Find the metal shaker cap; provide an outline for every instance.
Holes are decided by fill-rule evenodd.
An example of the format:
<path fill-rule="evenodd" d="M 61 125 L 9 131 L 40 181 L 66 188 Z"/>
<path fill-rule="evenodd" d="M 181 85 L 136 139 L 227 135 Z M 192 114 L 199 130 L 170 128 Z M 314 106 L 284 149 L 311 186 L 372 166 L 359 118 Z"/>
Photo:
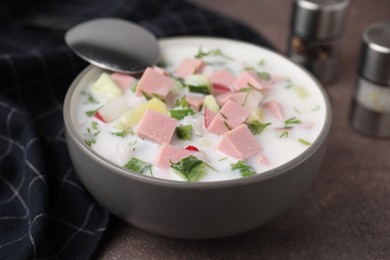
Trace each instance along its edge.
<path fill-rule="evenodd" d="M 366 28 L 363 34 L 362 39 L 361 54 L 359 68 L 359 73 L 367 79 L 382 85 L 386 85 L 390 88 L 390 22 L 382 22 L 373 24 Z"/>
<path fill-rule="evenodd" d="M 309 38 L 326 39 L 341 36 L 344 29 L 346 11 L 350 1 L 348 0 L 294 0 L 293 11 L 291 26 L 294 32 L 302 36 L 311 37 Z"/>

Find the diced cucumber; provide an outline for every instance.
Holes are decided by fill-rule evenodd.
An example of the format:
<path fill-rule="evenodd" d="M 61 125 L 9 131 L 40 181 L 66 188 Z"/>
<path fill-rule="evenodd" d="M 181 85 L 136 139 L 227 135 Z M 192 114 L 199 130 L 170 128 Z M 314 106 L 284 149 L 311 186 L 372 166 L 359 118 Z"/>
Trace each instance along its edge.
<path fill-rule="evenodd" d="M 112 79 L 109 74 L 105 73 L 102 73 L 98 79 L 94 82 L 91 88 L 92 92 L 103 96 L 109 99 L 119 96 L 123 93 L 121 89 Z"/>
<path fill-rule="evenodd" d="M 192 74 L 194 75 L 190 75 L 186 78 L 185 83 L 188 87 L 190 92 L 197 93 L 206 94 L 211 94 L 211 85 L 209 81 L 207 76 L 198 74 Z"/>
<path fill-rule="evenodd" d="M 219 112 L 220 108 L 220 107 L 217 102 L 214 96 L 212 95 L 208 95 L 206 96 L 205 97 L 203 103 L 205 107 L 206 107 L 211 111 L 215 113 Z"/>
<path fill-rule="evenodd" d="M 168 112 L 166 105 L 162 101 L 157 98 L 152 98 L 152 99 L 130 110 L 122 115 L 116 123 L 114 127 L 119 130 L 127 132 L 130 128 L 138 123 L 144 114 L 147 109 L 153 110 L 162 114 L 168 115 L 169 110 Z"/>
<path fill-rule="evenodd" d="M 147 163 L 134 157 L 132 157 L 124 167 L 125 168 L 134 172 L 141 174 L 145 173 L 146 170 L 151 170 L 151 164 L 149 163 Z"/>
<path fill-rule="evenodd" d="M 309 97 L 310 95 L 308 91 L 304 88 L 303 87 L 298 85 L 294 85 L 293 88 L 296 93 L 301 99 L 305 99 Z"/>
<path fill-rule="evenodd" d="M 263 117 L 263 111 L 260 107 L 256 107 L 251 113 L 246 122 L 248 123 L 252 123 L 256 121 L 262 121 Z"/>

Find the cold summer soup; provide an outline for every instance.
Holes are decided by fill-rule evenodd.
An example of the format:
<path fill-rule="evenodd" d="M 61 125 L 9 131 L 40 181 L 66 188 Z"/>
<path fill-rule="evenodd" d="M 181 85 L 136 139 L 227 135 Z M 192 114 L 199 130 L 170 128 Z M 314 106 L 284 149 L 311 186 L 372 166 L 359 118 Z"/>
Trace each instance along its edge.
<path fill-rule="evenodd" d="M 160 63 L 154 67 L 147 68 L 143 74 L 136 77 L 126 74 L 103 71 L 93 82 L 86 84 L 78 97 L 74 115 L 75 124 L 84 143 L 98 154 L 115 164 L 136 173 L 170 180 L 196 182 L 219 181 L 245 177 L 262 173 L 279 166 L 295 158 L 311 146 L 319 135 L 324 124 L 326 111 L 325 104 L 320 92 L 317 88 L 307 85 L 290 70 L 282 68 L 270 57 L 255 53 L 249 56 L 228 46 L 215 46 L 206 44 L 201 46 L 163 46 Z"/>

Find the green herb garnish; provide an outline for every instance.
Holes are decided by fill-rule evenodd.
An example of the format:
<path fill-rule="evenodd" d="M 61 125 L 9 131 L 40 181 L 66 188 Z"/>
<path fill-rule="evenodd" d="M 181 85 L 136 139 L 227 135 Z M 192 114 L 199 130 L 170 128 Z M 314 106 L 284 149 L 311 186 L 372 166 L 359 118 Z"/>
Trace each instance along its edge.
<path fill-rule="evenodd" d="M 130 90 L 134 93 L 135 93 L 139 82 L 139 80 L 135 80 L 135 82 L 134 80 L 130 87 Z"/>
<path fill-rule="evenodd" d="M 197 181 L 206 173 L 205 164 L 203 161 L 198 159 L 194 156 L 191 155 L 185 158 L 184 158 L 176 163 L 172 163 L 170 167 L 175 170 L 175 172 L 182 176 L 185 179 L 190 182 L 194 182 Z"/>
<path fill-rule="evenodd" d="M 113 131 L 112 134 L 119 137 L 124 137 L 128 134 L 124 131 Z"/>
<path fill-rule="evenodd" d="M 269 79 L 270 81 L 271 77 L 269 73 L 267 72 L 258 72 L 257 75 L 261 78 L 268 81 Z"/>
<path fill-rule="evenodd" d="M 302 122 L 298 119 L 295 117 L 291 117 L 293 118 L 290 118 L 284 121 L 286 122 L 284 122 L 285 124 L 284 128 L 287 129 L 289 129 L 293 127 L 290 125 L 295 124 L 301 124 Z"/>
<path fill-rule="evenodd" d="M 246 67 L 245 70 L 254 72 L 256 75 L 262 79 L 266 80 L 267 81 L 271 79 L 271 77 L 270 73 L 262 71 L 258 71 L 253 67 Z"/>
<path fill-rule="evenodd" d="M 185 100 L 185 96 L 182 96 L 180 99 L 176 100 L 176 101 L 173 107 L 176 108 L 190 108 L 190 106 L 186 99 Z"/>
<path fill-rule="evenodd" d="M 283 137 L 287 138 L 288 136 L 288 131 L 284 131 L 279 137 L 279 138 L 283 138 Z"/>
<path fill-rule="evenodd" d="M 258 65 L 263 66 L 265 65 L 265 59 L 261 59 L 261 60 L 257 62 Z"/>
<path fill-rule="evenodd" d="M 100 102 L 95 98 L 94 97 L 91 93 L 88 93 L 87 100 L 85 103 L 93 104 L 97 104 Z"/>
<path fill-rule="evenodd" d="M 181 98 L 177 100 L 173 107 L 175 109 L 170 110 L 170 114 L 172 118 L 174 118 L 178 120 L 180 120 L 189 115 L 195 114 L 194 113 L 194 112 L 190 107 L 190 106 L 183 95 Z"/>
<path fill-rule="evenodd" d="M 152 95 L 150 95 L 143 91 L 141 91 L 141 92 L 147 101 L 151 100 L 152 98 L 156 98 L 164 102 L 161 97 L 156 94 L 152 93 Z"/>
<path fill-rule="evenodd" d="M 239 170 L 240 173 L 242 177 L 245 177 L 255 175 L 256 173 L 252 168 L 243 161 L 240 160 L 235 163 L 236 164 L 231 164 L 231 169 L 234 170 Z"/>
<path fill-rule="evenodd" d="M 291 79 L 287 79 L 286 84 L 287 82 L 286 88 L 288 89 L 294 86 L 294 85 Z"/>
<path fill-rule="evenodd" d="M 91 121 L 92 131 L 91 128 L 87 128 L 86 139 L 84 140 L 87 145 L 91 147 L 92 145 L 96 143 L 96 137 L 100 132 L 98 125 L 96 121 Z"/>
<path fill-rule="evenodd" d="M 180 91 L 182 89 L 186 87 L 186 84 L 184 83 L 184 79 L 179 77 L 174 76 L 176 75 L 170 74 L 169 73 L 169 77 L 173 80 L 173 84 L 174 83 L 172 88 L 171 91 L 175 92 L 175 93 Z"/>
<path fill-rule="evenodd" d="M 250 92 L 252 88 L 255 88 L 249 83 L 247 83 L 249 86 L 250 87 L 242 88 L 238 91 L 242 92 L 246 92 L 246 93 L 243 103 L 240 105 L 244 106 L 246 103 L 247 99 L 249 95 L 249 91 Z"/>
<path fill-rule="evenodd" d="M 134 157 L 132 157 L 124 167 L 125 168 L 132 171 L 137 173 L 142 174 L 147 170 L 149 170 L 152 176 L 151 165 L 150 163 L 147 163 Z"/>
<path fill-rule="evenodd" d="M 176 134 L 179 139 L 184 140 L 191 140 L 192 138 L 192 125 L 186 125 L 184 126 L 177 126 L 176 129 Z"/>
<path fill-rule="evenodd" d="M 298 141 L 304 145 L 309 146 L 311 145 L 311 142 L 309 142 L 303 139 L 299 139 Z"/>
<path fill-rule="evenodd" d="M 94 116 L 97 111 L 98 110 L 89 110 L 91 111 L 87 111 L 86 114 L 89 118 L 90 117 Z"/>
<path fill-rule="evenodd" d="M 253 122 L 248 123 L 248 127 L 250 131 L 251 131 L 253 135 L 257 135 L 261 133 L 267 126 L 271 125 L 271 123 L 262 123 L 259 121 L 258 120 L 254 120 Z"/>
<path fill-rule="evenodd" d="M 233 60 L 234 59 L 230 57 L 225 54 L 219 49 L 212 49 L 208 51 L 204 51 L 203 52 L 202 47 L 200 47 L 197 54 L 196 53 L 195 58 L 201 58 L 209 56 L 213 56 L 215 57 L 217 56 L 222 57 L 229 60 Z"/>
<path fill-rule="evenodd" d="M 98 123 L 96 121 L 92 121 L 91 124 L 91 125 L 94 130 L 98 130 Z"/>

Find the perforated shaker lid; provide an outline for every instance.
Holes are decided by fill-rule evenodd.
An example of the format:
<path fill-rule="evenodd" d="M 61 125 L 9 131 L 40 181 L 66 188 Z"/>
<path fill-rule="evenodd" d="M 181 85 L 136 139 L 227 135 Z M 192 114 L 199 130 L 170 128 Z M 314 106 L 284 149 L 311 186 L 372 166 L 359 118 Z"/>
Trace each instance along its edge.
<path fill-rule="evenodd" d="M 296 0 L 294 1 L 291 25 L 294 32 L 300 35 L 312 38 L 322 39 L 326 39 L 339 36 L 343 33 L 347 8 L 350 2 L 349 0 Z"/>
<path fill-rule="evenodd" d="M 388 22 L 381 22 L 373 24 L 367 27 L 363 33 L 362 38 L 361 54 L 360 59 L 359 71 L 361 75 L 370 80 L 380 84 L 390 86 L 390 21 Z"/>

